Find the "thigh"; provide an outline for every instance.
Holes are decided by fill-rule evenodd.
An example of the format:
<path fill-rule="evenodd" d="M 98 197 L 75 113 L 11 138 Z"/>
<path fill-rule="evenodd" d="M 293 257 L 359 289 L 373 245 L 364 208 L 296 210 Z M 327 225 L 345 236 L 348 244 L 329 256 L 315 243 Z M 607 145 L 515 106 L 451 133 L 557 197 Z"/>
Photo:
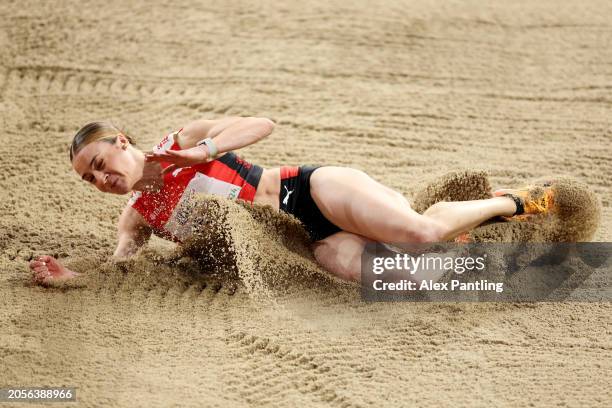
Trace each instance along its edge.
<path fill-rule="evenodd" d="M 410 240 L 405 231 L 411 228 L 418 231 L 427 227 L 427 220 L 421 215 L 412 210 L 407 200 L 399 193 L 381 184 L 359 170 L 343 167 L 326 166 L 317 169 L 312 174 L 310 182 L 310 191 L 313 199 L 325 217 L 345 231 L 354 233 L 376 241 L 387 242 L 394 240 Z"/>
<path fill-rule="evenodd" d="M 334 234 L 324 239 L 315 242 L 312 246 L 313 252 L 316 259 L 327 271 L 343 280 L 352 281 L 359 281 L 361 274 L 361 258 L 365 245 L 370 241 L 364 237 L 344 231 Z"/>

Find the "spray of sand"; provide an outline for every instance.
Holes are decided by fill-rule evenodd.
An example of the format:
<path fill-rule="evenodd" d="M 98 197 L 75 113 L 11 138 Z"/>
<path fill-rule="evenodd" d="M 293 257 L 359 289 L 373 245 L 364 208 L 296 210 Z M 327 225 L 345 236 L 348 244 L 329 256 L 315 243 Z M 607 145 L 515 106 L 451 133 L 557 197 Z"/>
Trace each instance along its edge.
<path fill-rule="evenodd" d="M 599 199 L 587 185 L 570 177 L 561 176 L 537 180 L 530 183 L 535 189 L 544 188 L 545 184 L 551 184 L 555 201 L 555 210 L 548 214 L 530 217 L 528 221 L 508 221 L 500 218 L 489 221 L 471 231 L 469 235 L 470 242 L 583 242 L 592 240 L 601 220 L 601 204 Z M 491 186 L 486 172 L 465 170 L 446 174 L 429 182 L 427 186 L 415 195 L 413 208 L 421 213 L 438 201 L 459 201 L 492 198 Z"/>
<path fill-rule="evenodd" d="M 199 196 L 195 200 L 192 223 L 193 227 L 193 235 L 180 249 L 180 255 L 196 259 L 203 265 L 209 265 L 220 272 L 232 276 L 238 277 L 252 295 L 272 298 L 281 293 L 316 287 L 324 288 L 334 286 L 331 279 L 317 264 L 309 247 L 310 241 L 305 231 L 295 218 L 284 213 L 275 211 L 270 207 L 249 204 L 242 202 L 234 202 L 212 196 Z"/>
<path fill-rule="evenodd" d="M 195 290 L 210 287 L 216 291 L 223 290 L 232 295 L 237 288 L 243 288 L 254 298 L 273 301 L 283 296 L 315 294 L 314 292 L 345 294 L 347 290 L 354 292 L 356 285 L 344 284 L 326 273 L 316 262 L 309 247 L 310 241 L 305 231 L 295 218 L 267 207 L 232 201 L 209 195 L 194 196 L 192 215 L 188 221 L 192 226 L 192 235 L 187 241 L 173 249 L 145 248 L 129 260 L 121 261 L 107 261 L 101 255 L 66 260 L 67 267 L 83 273 L 83 277 L 72 282 L 59 283 L 52 286 L 63 288 L 86 287 L 113 292 L 119 289 L 125 291 L 134 286 L 140 289 L 165 291 L 170 290 L 185 291 L 191 288 Z"/>

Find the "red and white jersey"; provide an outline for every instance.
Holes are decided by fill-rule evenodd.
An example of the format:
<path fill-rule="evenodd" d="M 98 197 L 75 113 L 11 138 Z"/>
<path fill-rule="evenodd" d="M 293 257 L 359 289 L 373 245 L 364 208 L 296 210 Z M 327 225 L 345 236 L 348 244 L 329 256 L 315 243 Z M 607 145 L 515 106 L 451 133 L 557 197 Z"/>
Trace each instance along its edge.
<path fill-rule="evenodd" d="M 252 202 L 263 170 L 260 166 L 253 165 L 240 158 L 232 152 L 227 152 L 220 157 L 212 161 L 188 167 L 179 168 L 172 172 L 164 175 L 164 185 L 158 192 L 140 191 L 134 191 L 128 203 L 141 214 L 157 235 L 180 243 L 191 235 L 191 226 L 188 222 L 191 208 L 190 199 L 194 194 L 201 193 L 218 195 L 233 199 L 240 199 Z M 166 135 L 155 147 L 153 151 L 182 150 L 174 138 L 183 129 Z M 169 167 L 170 163 L 162 163 L 162 168 Z"/>

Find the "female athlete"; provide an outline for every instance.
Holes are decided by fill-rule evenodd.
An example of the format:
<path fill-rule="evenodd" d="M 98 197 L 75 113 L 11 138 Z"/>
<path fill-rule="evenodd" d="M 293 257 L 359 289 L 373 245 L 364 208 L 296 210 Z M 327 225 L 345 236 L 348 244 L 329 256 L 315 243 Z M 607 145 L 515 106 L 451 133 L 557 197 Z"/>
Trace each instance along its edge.
<path fill-rule="evenodd" d="M 191 230 L 186 222 L 189 197 L 195 193 L 208 193 L 270 206 L 293 215 L 302 222 L 312 241 L 312 249 L 317 262 L 329 272 L 345 280 L 360 281 L 361 252 L 368 241 L 395 243 L 426 243 L 447 241 L 493 217 L 540 213 L 548 210 L 553 202 L 550 189 L 535 198 L 528 190 L 498 190 L 491 199 L 456 202 L 438 202 L 421 214 L 413 210 L 403 195 L 379 183 L 363 172 L 352 168 L 332 166 L 284 166 L 266 169 L 241 159 L 233 151 L 257 142 L 271 134 L 275 125 L 270 119 L 253 117 L 229 117 L 216 120 L 196 120 L 164 137 L 151 152 L 146 153 L 135 147 L 132 139 L 113 125 L 105 122 L 92 122 L 82 127 L 75 136 L 70 147 L 70 158 L 73 168 L 84 181 L 90 183 L 103 193 L 132 194 L 118 221 L 118 243 L 113 256 L 117 258 L 129 257 L 147 242 L 152 233 L 179 243 L 188 238 Z M 71 271 L 51 256 L 39 256 L 29 263 L 34 282 L 43 284 L 78 276 L 77 272 Z"/>

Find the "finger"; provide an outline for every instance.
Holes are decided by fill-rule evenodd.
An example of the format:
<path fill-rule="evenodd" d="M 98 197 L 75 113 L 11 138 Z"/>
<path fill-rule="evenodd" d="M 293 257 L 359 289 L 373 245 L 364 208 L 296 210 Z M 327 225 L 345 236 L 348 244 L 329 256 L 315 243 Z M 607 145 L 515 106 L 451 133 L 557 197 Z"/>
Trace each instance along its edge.
<path fill-rule="evenodd" d="M 46 277 L 48 273 L 48 270 L 46 271 L 40 269 L 38 270 L 32 270 L 32 271 L 31 275 L 34 280 L 43 278 L 41 277 Z"/>
<path fill-rule="evenodd" d="M 50 271 L 48 270 L 50 269 L 46 266 L 39 266 L 32 269 L 33 273 L 46 272 Z"/>
<path fill-rule="evenodd" d="M 183 158 L 175 155 L 162 154 L 164 155 L 159 155 L 154 157 L 152 160 L 161 162 L 165 162 L 176 163 L 177 161 L 178 160 Z"/>
<path fill-rule="evenodd" d="M 49 278 L 40 278 L 42 279 L 37 279 L 35 282 L 40 285 L 45 286 L 51 283 Z"/>
<path fill-rule="evenodd" d="M 155 156 L 158 156 L 169 155 L 175 151 L 169 150 L 161 150 L 151 153 Z"/>
<path fill-rule="evenodd" d="M 34 268 L 41 265 L 45 264 L 44 262 L 36 260 L 33 260 L 29 262 L 29 268 L 33 269 Z"/>
<path fill-rule="evenodd" d="M 43 284 L 48 282 L 49 277 L 36 277 L 34 280 L 35 282 L 39 284 Z"/>
<path fill-rule="evenodd" d="M 36 267 L 32 270 L 36 273 L 45 273 L 49 272 L 48 268 L 45 266 L 38 266 L 40 267 Z"/>
<path fill-rule="evenodd" d="M 175 164 L 171 164 L 162 170 L 161 174 L 164 175 L 173 171 L 179 167 Z"/>
<path fill-rule="evenodd" d="M 145 156 L 145 159 L 148 161 L 156 162 L 169 161 L 167 160 L 172 156 L 155 154 L 153 155 Z"/>
<path fill-rule="evenodd" d="M 176 162 L 181 159 L 180 157 L 168 155 L 162 155 L 164 156 L 160 156 L 160 162 L 174 163 L 178 163 Z"/>
<path fill-rule="evenodd" d="M 156 157 L 167 156 L 169 155 L 167 150 L 163 150 L 165 151 L 158 151 L 145 154 L 147 156 Z"/>
<path fill-rule="evenodd" d="M 35 276 L 35 280 L 39 282 L 41 282 L 49 278 L 50 276 L 51 275 L 47 272 L 48 273 L 37 273 Z"/>
<path fill-rule="evenodd" d="M 41 262 L 43 262 L 47 263 L 52 261 L 50 260 L 54 259 L 50 256 L 46 255 L 43 255 L 38 257 L 35 259 Z"/>

